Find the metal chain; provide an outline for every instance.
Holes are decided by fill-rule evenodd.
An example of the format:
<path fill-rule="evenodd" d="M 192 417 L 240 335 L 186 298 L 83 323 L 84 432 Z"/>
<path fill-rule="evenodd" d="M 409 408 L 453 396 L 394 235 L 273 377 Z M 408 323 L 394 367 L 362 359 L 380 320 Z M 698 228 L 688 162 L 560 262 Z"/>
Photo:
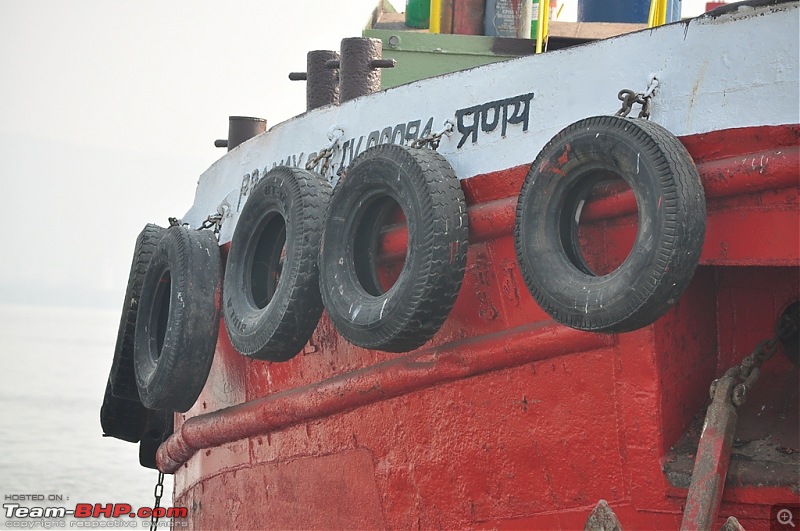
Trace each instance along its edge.
<path fill-rule="evenodd" d="M 306 170 L 314 170 L 321 160 L 323 163 L 319 173 L 323 175 L 325 174 L 330 165 L 330 161 L 335 151 L 336 146 L 338 143 L 338 139 L 329 147 L 322 150 L 313 158 L 308 161 L 305 166 Z"/>
<path fill-rule="evenodd" d="M 319 174 L 325 175 L 330 167 L 331 160 L 339 144 L 341 135 L 334 138 L 330 146 L 320 151 L 312 158 L 308 160 L 305 166 L 305 170 L 315 170 L 321 161 L 322 163 L 321 167 L 317 170 Z M 411 143 L 411 148 L 421 148 L 428 145 L 435 150 L 437 149 L 443 136 L 448 135 L 454 130 L 454 124 L 448 120 L 444 122 L 444 127 L 439 131 L 417 139 Z"/>
<path fill-rule="evenodd" d="M 216 213 L 208 216 L 200 225 L 200 229 L 209 229 L 213 228 L 214 234 L 218 236 L 221 229 L 222 221 L 224 217 L 224 214 Z M 174 217 L 168 217 L 169 227 L 178 226 L 189 226 L 189 223 L 183 223 L 181 219 Z"/>
<path fill-rule="evenodd" d="M 206 229 L 213 228 L 214 234 L 218 236 L 222 225 L 223 214 L 216 213 L 208 216 L 206 220 L 201 223 L 201 229 Z"/>
<path fill-rule="evenodd" d="M 658 86 L 658 79 L 653 76 L 646 91 L 637 93 L 629 89 L 623 89 L 618 94 L 618 98 L 622 103 L 622 107 L 616 112 L 616 116 L 627 117 L 632 110 L 633 104 L 640 104 L 642 107 L 638 115 L 639 118 L 649 119 L 650 113 L 651 101 L 655 94 L 655 91 Z"/>
<path fill-rule="evenodd" d="M 154 506 L 152 510 L 151 517 L 151 525 L 150 527 L 151 531 L 155 531 L 157 530 L 159 518 L 156 514 L 156 509 L 160 508 L 160 504 L 161 498 L 163 494 L 163 489 L 164 473 L 159 470 L 158 480 L 155 487 L 154 491 L 155 501 Z"/>
<path fill-rule="evenodd" d="M 748 391 L 754 386 L 760 374 L 761 366 L 774 355 L 777 350 L 780 340 L 797 331 L 797 325 L 790 316 L 786 315 L 778 323 L 774 337 L 764 340 L 757 344 L 753 351 L 738 364 L 728 369 L 723 376 L 741 380 L 733 389 L 731 395 L 731 402 L 738 407 L 745 403 Z M 710 395 L 713 400 L 718 380 L 713 380 L 710 389 Z"/>
<path fill-rule="evenodd" d="M 439 131 L 420 138 L 416 139 L 411 143 L 410 147 L 418 149 L 429 145 L 434 150 L 438 149 L 442 136 L 449 135 L 454 130 L 454 124 L 448 120 L 444 122 L 444 127 Z"/>

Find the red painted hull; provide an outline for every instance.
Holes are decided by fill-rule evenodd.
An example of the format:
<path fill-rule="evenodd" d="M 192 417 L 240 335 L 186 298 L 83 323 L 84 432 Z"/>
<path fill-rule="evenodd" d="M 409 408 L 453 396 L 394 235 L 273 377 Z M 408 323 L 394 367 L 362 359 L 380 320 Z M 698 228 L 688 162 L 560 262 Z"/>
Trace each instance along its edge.
<path fill-rule="evenodd" d="M 174 505 L 190 507 L 191 528 L 525 528 L 536 529 L 581 528 L 599 499 L 607 500 L 626 529 L 677 528 L 681 522 L 687 489 L 674 486 L 663 470 L 670 449 L 708 402 L 708 384 L 774 332 L 775 322 L 786 307 L 800 299 L 799 125 L 714 132 L 681 139 L 697 162 L 708 200 L 708 226 L 700 265 L 691 285 L 673 309 L 652 325 L 628 334 L 608 335 L 578 332 L 553 323 L 531 298 L 518 270 L 512 235 L 516 197 L 528 168 L 519 167 L 466 180 L 463 184 L 469 208 L 470 246 L 465 280 L 453 312 L 432 341 L 416 351 L 400 355 L 364 350 L 346 343 L 324 315 L 305 351 L 287 363 L 271 363 L 245 359 L 232 348 L 222 325 L 213 367 L 204 391 L 191 411 L 176 418 L 176 433 L 158 451 L 160 469 L 177 472 Z M 614 263 L 625 259 L 635 226 L 635 200 L 612 190 L 588 205 L 584 215 L 593 222 L 584 236 L 596 261 Z M 748 529 L 768 529 L 771 504 L 800 502 L 797 487 L 730 485 L 725 489 L 719 523 L 732 514 Z M 796 390 L 797 370 L 784 355 L 776 355 L 764 368 L 758 387 Z M 400 230 L 387 236 L 383 249 L 388 256 L 406 248 Z M 786 421 L 797 423 L 796 408 Z"/>

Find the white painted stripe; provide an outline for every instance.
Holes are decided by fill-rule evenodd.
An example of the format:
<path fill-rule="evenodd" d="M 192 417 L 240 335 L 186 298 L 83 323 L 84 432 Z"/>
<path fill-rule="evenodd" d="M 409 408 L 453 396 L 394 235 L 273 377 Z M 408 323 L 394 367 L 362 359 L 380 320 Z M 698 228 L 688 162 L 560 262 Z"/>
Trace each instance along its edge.
<path fill-rule="evenodd" d="M 714 18 L 702 17 L 572 48 L 497 63 L 413 83 L 345 103 L 304 113 L 237 147 L 214 164 L 200 177 L 195 202 L 183 220 L 196 227 L 224 201 L 230 206 L 220 236 L 221 244 L 230 241 L 244 198 L 239 196 L 243 178 L 255 170 L 261 174 L 284 159 L 303 168 L 309 154 L 329 146 L 328 132 L 337 127 L 344 131 L 343 141 L 362 138 L 362 151 L 370 133 L 393 127 L 420 119 L 420 129 L 433 117 L 433 131 L 441 129 L 446 119 L 455 122 L 457 110 L 532 93 L 527 132 L 523 123 L 507 123 L 507 136 L 501 136 L 502 116 L 494 130 L 479 131 L 476 144 L 468 138 L 457 148 L 464 135 L 457 131 L 442 139 L 439 149 L 462 179 L 531 162 L 546 142 L 562 128 L 587 116 L 614 114 L 621 106 L 616 94 L 624 87 L 642 93 L 654 74 L 659 82 L 650 118 L 679 136 L 732 128 L 799 123 L 798 113 L 799 1 L 761 8 L 741 8 L 738 12 Z M 340 148 L 334 157 L 333 171 L 337 170 L 343 154 Z M 491 109 L 485 115 L 491 126 L 496 117 Z M 509 103 L 506 116 L 512 116 L 516 108 Z M 475 116 L 465 116 L 464 125 L 471 124 Z"/>

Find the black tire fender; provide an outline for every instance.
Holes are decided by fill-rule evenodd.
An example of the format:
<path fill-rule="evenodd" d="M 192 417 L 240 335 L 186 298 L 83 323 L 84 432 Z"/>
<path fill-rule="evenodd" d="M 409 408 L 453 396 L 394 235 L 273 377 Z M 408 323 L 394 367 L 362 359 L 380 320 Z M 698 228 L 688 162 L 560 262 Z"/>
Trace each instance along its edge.
<path fill-rule="evenodd" d="M 557 321 L 576 329 L 599 332 L 628 332 L 653 323 L 674 304 L 689 284 L 698 263 L 705 233 L 706 209 L 703 187 L 692 157 L 676 137 L 659 125 L 648 121 L 610 116 L 597 116 L 578 121 L 562 130 L 543 148 L 530 168 L 520 193 L 516 211 L 515 246 L 521 273 L 529 290 L 541 308 Z M 577 230 L 582 204 L 595 184 L 610 174 L 623 178 L 632 190 L 638 207 L 638 227 L 633 247 L 621 266 L 605 275 L 595 275 L 585 263 L 578 240 Z"/>
<path fill-rule="evenodd" d="M 105 391 L 100 411 L 100 421 L 104 437 L 111 437 L 134 443 L 139 442 L 147 417 L 147 411 L 139 399 L 131 400 L 115 396 L 112 391 L 111 381 L 109 378 Z"/>
<path fill-rule="evenodd" d="M 153 469 L 157 469 L 156 460 L 156 454 L 159 447 L 174 432 L 174 413 L 167 411 L 149 411 L 147 416 L 146 425 L 141 436 L 141 440 L 139 444 L 139 462 L 142 467 Z"/>
<path fill-rule="evenodd" d="M 397 352 L 413 350 L 431 339 L 445 321 L 457 298 L 464 276 L 468 243 L 468 224 L 465 200 L 459 181 L 446 159 L 434 151 L 386 144 L 365 151 L 355 159 L 335 188 L 326 216 L 320 258 L 320 286 L 323 302 L 335 327 L 346 340 L 363 348 Z M 403 267 L 394 283 L 386 290 L 379 283 L 377 261 L 382 227 L 392 209 L 399 206 L 403 211 L 408 231 L 408 246 Z"/>
<path fill-rule="evenodd" d="M 135 376 L 133 351 L 137 312 L 143 279 L 151 258 L 163 233 L 163 228 L 153 224 L 147 224 L 137 237 L 119 325 L 113 360 L 109 376 L 109 381 L 112 394 L 117 397 L 136 401 L 140 400 Z"/>
<path fill-rule="evenodd" d="M 137 317 L 134 356 L 137 385 L 142 403 L 149 409 L 185 412 L 193 405 L 205 384 L 213 359 L 219 327 L 219 300 L 221 288 L 221 260 L 217 241 L 212 232 L 192 230 L 181 226 L 173 226 L 166 230 L 158 245 L 145 274 Z"/>
<path fill-rule="evenodd" d="M 137 237 L 122 309 L 113 359 L 100 411 L 100 422 L 104 435 L 133 443 L 139 442 L 147 415 L 147 411 L 140 401 L 134 370 L 134 342 L 136 319 L 143 278 L 164 229 L 154 224 L 147 224 Z"/>
<path fill-rule="evenodd" d="M 272 361 L 285 361 L 296 355 L 309 340 L 321 316 L 323 308 L 319 292 L 318 267 L 319 245 L 325 211 L 331 195 L 331 186 L 321 175 L 298 168 L 278 167 L 267 172 L 254 188 L 242 211 L 235 229 L 227 260 L 223 291 L 223 307 L 226 329 L 234 347 L 245 356 Z"/>

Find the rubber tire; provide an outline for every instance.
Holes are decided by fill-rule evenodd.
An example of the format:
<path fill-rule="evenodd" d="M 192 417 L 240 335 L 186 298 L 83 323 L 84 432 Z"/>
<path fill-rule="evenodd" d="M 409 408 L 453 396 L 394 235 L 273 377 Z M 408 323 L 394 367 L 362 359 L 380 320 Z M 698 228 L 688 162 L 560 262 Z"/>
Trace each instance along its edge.
<path fill-rule="evenodd" d="M 156 454 L 159 447 L 174 432 L 174 413 L 166 411 L 150 411 L 146 423 L 146 427 L 143 431 L 139 445 L 139 462 L 142 467 L 153 469 L 157 469 L 156 460 Z"/>
<path fill-rule="evenodd" d="M 689 153 L 676 137 L 655 123 L 612 116 L 598 116 L 579 121 L 561 131 L 543 148 L 530 168 L 520 193 L 516 212 L 515 235 L 516 254 L 525 283 L 538 304 L 555 320 L 576 329 L 599 332 L 627 332 L 646 326 L 662 316 L 678 299 L 690 282 L 698 263 L 705 233 L 706 211 L 704 192 L 698 172 Z M 617 269 L 603 276 L 595 276 L 584 262 L 577 237 L 577 217 L 583 200 L 597 181 L 610 171 L 622 177 L 632 189 L 638 208 L 638 229 L 631 253 Z"/>
<path fill-rule="evenodd" d="M 346 340 L 362 348 L 404 353 L 419 347 L 431 339 L 445 321 L 457 298 L 464 276 L 468 244 L 468 221 L 464 195 L 457 177 L 447 161 L 435 151 L 385 144 L 366 150 L 354 160 L 335 188 L 326 216 L 320 259 L 320 282 L 323 302 L 335 327 Z M 387 198 L 400 205 L 405 215 L 408 229 L 408 248 L 404 266 L 394 284 L 381 295 L 375 289 L 377 272 L 375 262 L 380 240 L 380 226 L 385 219 Z M 356 268 L 356 251 L 366 258 L 372 270 L 372 286 L 363 285 Z M 360 250 L 356 250 L 356 233 Z"/>
<path fill-rule="evenodd" d="M 221 265 L 218 243 L 212 232 L 192 230 L 181 226 L 173 226 L 166 230 L 152 258 L 144 278 L 136 326 L 134 358 L 137 383 L 142 403 L 149 409 L 185 412 L 193 405 L 205 384 L 213 359 L 219 328 L 219 300 L 221 288 Z M 169 285 L 160 281 L 169 274 Z"/>
<path fill-rule="evenodd" d="M 153 224 L 147 224 L 137 237 L 126 291 L 109 379 L 112 394 L 117 397 L 136 401 L 140 400 L 135 376 L 133 355 L 136 318 L 141 287 L 145 272 L 164 230 L 163 228 Z"/>
<path fill-rule="evenodd" d="M 227 261 L 223 292 L 223 310 L 226 328 L 232 344 L 242 355 L 263 360 L 284 361 L 294 357 L 309 340 L 321 316 L 323 309 L 319 291 L 318 255 L 325 211 L 331 195 L 331 186 L 320 174 L 296 168 L 278 167 L 266 173 L 253 190 L 241 213 L 233 236 Z M 254 264 L 266 261 L 266 267 L 260 269 L 267 282 L 253 283 Z M 280 262 L 285 239 L 285 254 L 282 268 Z M 255 297 L 265 299 L 258 304 Z"/>
<path fill-rule="evenodd" d="M 139 442 L 148 412 L 139 399 L 129 400 L 115 396 L 112 391 L 111 381 L 109 378 L 105 391 L 102 405 L 100 411 L 100 421 L 104 437 L 111 437 L 134 443 Z"/>
<path fill-rule="evenodd" d="M 144 274 L 164 229 L 154 224 L 147 224 L 137 237 L 123 305 L 113 359 L 100 412 L 100 421 L 104 436 L 112 437 L 134 443 L 139 442 L 149 412 L 142 404 L 139 397 L 134 368 L 134 337 L 139 298 Z"/>

